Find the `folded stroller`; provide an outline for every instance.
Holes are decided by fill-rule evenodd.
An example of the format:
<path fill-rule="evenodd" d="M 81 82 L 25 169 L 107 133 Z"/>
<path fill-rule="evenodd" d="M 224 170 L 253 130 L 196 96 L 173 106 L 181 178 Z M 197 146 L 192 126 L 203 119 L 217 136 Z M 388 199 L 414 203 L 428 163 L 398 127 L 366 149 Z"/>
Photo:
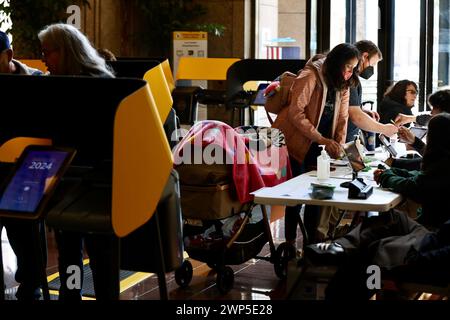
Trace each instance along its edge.
<path fill-rule="evenodd" d="M 264 207 L 262 205 L 262 218 L 257 221 L 253 215 L 255 206 L 251 193 L 263 187 L 273 186 L 289 179 L 291 175 L 287 151 L 282 134 L 277 129 L 258 127 L 241 127 L 234 129 L 221 122 L 208 120 L 200 122 L 193 126 L 174 151 L 175 168 L 178 172 L 180 177 L 182 214 L 185 222 L 183 231 L 185 248 L 191 258 L 204 262 L 217 272 L 216 282 L 220 292 L 225 293 L 232 288 L 234 280 L 234 271 L 228 266 L 241 264 L 253 258 L 267 259 L 274 264 L 276 274 L 281 278 L 285 278 L 287 262 L 291 257 L 281 250 L 275 250 L 270 230 L 270 223 Z M 192 266 L 187 265 L 175 273 L 176 282 L 183 287 L 188 285 L 192 275 Z M 269 241 L 271 253 L 269 258 L 257 256 L 267 242 Z"/>

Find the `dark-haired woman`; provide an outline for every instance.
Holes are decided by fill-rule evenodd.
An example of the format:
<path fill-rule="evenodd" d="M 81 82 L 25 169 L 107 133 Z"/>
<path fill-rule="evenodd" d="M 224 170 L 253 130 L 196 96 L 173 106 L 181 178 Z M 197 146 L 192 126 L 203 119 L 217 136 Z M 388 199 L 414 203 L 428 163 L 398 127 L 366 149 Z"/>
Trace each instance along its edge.
<path fill-rule="evenodd" d="M 422 125 L 428 125 L 429 120 L 434 116 L 443 112 L 450 113 L 450 89 L 442 89 L 431 94 L 427 99 L 428 105 L 431 109 L 431 114 L 425 114 L 418 116 L 408 116 L 401 114 L 396 119 L 400 125 L 411 122 L 416 122 Z M 398 137 L 412 148 L 416 150 L 422 157 L 425 151 L 426 145 L 422 140 L 416 137 L 408 128 L 401 126 L 398 132 Z M 386 162 L 389 166 L 412 170 L 419 170 L 422 161 L 421 158 L 407 159 L 400 159 L 389 158 Z"/>
<path fill-rule="evenodd" d="M 418 88 L 416 84 L 412 81 L 408 80 L 401 80 L 389 88 L 386 92 L 382 101 L 378 107 L 378 112 L 380 116 L 380 122 L 386 124 L 391 123 L 391 121 L 395 121 L 398 115 L 401 114 L 412 116 L 412 108 L 418 95 Z"/>
<path fill-rule="evenodd" d="M 289 105 L 280 112 L 272 127 L 283 130 L 289 152 L 293 176 L 297 176 L 309 170 L 316 165 L 317 157 L 320 152 L 318 145 L 325 145 L 329 155 L 335 159 L 341 155 L 341 144 L 345 143 L 348 118 L 349 92 L 349 87 L 359 84 L 358 75 L 354 73 L 360 58 L 359 50 L 353 45 L 343 43 L 335 47 L 326 55 L 319 55 L 312 58 L 306 65 L 294 82 L 290 92 Z M 300 206 L 286 208 L 285 216 L 286 240 L 294 245 L 296 238 L 296 232 L 299 216 Z M 310 237 L 314 238 L 321 235 L 316 233 L 319 217 L 317 207 L 312 210 L 305 208 L 305 226 Z"/>
<path fill-rule="evenodd" d="M 421 171 L 409 171 L 400 169 L 382 170 L 375 171 L 374 178 L 383 188 L 389 188 L 422 205 L 416 222 L 403 213 L 395 211 L 390 214 L 381 214 L 377 217 L 369 218 L 346 235 L 330 244 L 315 244 L 307 247 L 306 256 L 313 260 L 340 257 L 341 266 L 327 288 L 327 297 L 331 299 L 358 299 L 367 298 L 374 293 L 368 291 L 366 283 L 368 278 L 367 265 L 378 265 L 384 273 L 389 272 L 397 279 L 405 279 L 434 284 L 447 284 L 450 280 L 450 212 L 449 192 L 450 170 L 448 166 L 450 158 L 450 113 L 441 113 L 430 120 L 426 148 Z"/>

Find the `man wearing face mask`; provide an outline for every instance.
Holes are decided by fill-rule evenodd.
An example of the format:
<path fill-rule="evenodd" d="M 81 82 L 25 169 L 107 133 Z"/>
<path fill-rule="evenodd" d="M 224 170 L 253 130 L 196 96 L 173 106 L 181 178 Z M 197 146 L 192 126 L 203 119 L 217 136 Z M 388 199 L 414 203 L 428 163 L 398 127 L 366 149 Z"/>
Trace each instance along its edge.
<path fill-rule="evenodd" d="M 379 117 L 378 113 L 374 111 L 362 110 L 361 106 L 362 98 L 362 87 L 360 83 L 357 87 L 350 88 L 349 111 L 349 118 L 346 141 L 348 142 L 353 140 L 359 129 L 370 132 L 381 133 L 389 137 L 397 133 L 398 129 L 395 125 L 378 123 Z M 361 59 L 358 66 L 359 76 L 364 79 L 370 79 L 374 73 L 374 67 L 378 62 L 382 60 L 382 54 L 378 47 L 371 41 L 367 40 L 362 40 L 353 44 L 357 47 L 361 54 Z"/>

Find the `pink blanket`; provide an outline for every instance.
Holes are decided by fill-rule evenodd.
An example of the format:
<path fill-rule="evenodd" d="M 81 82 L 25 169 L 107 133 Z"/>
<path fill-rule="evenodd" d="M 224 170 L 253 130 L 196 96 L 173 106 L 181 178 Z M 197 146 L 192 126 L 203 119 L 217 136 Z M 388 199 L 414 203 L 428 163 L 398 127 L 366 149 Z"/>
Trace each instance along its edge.
<path fill-rule="evenodd" d="M 291 178 L 291 172 L 287 149 L 283 135 L 276 129 L 266 128 L 248 129 L 238 128 L 234 129 L 223 122 L 208 120 L 199 122 L 192 127 L 184 138 L 175 148 L 173 153 L 175 166 L 184 163 L 192 163 L 184 161 L 192 161 L 196 164 L 233 164 L 233 179 L 238 198 L 241 203 L 245 203 L 251 201 L 253 197 L 250 193 L 264 187 L 274 186 Z M 194 155 L 189 151 L 194 149 Z M 195 150 L 201 150 L 196 154 Z"/>

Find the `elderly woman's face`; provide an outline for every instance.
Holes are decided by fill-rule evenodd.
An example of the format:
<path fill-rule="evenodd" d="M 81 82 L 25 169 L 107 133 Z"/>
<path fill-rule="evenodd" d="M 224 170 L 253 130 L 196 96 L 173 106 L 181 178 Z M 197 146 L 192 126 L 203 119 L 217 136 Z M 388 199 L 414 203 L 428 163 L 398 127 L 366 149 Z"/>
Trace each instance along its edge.
<path fill-rule="evenodd" d="M 416 89 L 413 85 L 408 85 L 406 89 L 405 99 L 406 101 L 406 105 L 409 107 L 413 107 L 418 94 L 418 93 Z"/>
<path fill-rule="evenodd" d="M 42 54 L 42 60 L 45 64 L 46 65 L 49 72 L 53 75 L 60 75 L 62 74 L 60 70 L 59 64 L 60 60 L 60 52 L 59 48 L 56 48 L 51 46 L 47 43 L 44 41 L 41 46 Z"/>

